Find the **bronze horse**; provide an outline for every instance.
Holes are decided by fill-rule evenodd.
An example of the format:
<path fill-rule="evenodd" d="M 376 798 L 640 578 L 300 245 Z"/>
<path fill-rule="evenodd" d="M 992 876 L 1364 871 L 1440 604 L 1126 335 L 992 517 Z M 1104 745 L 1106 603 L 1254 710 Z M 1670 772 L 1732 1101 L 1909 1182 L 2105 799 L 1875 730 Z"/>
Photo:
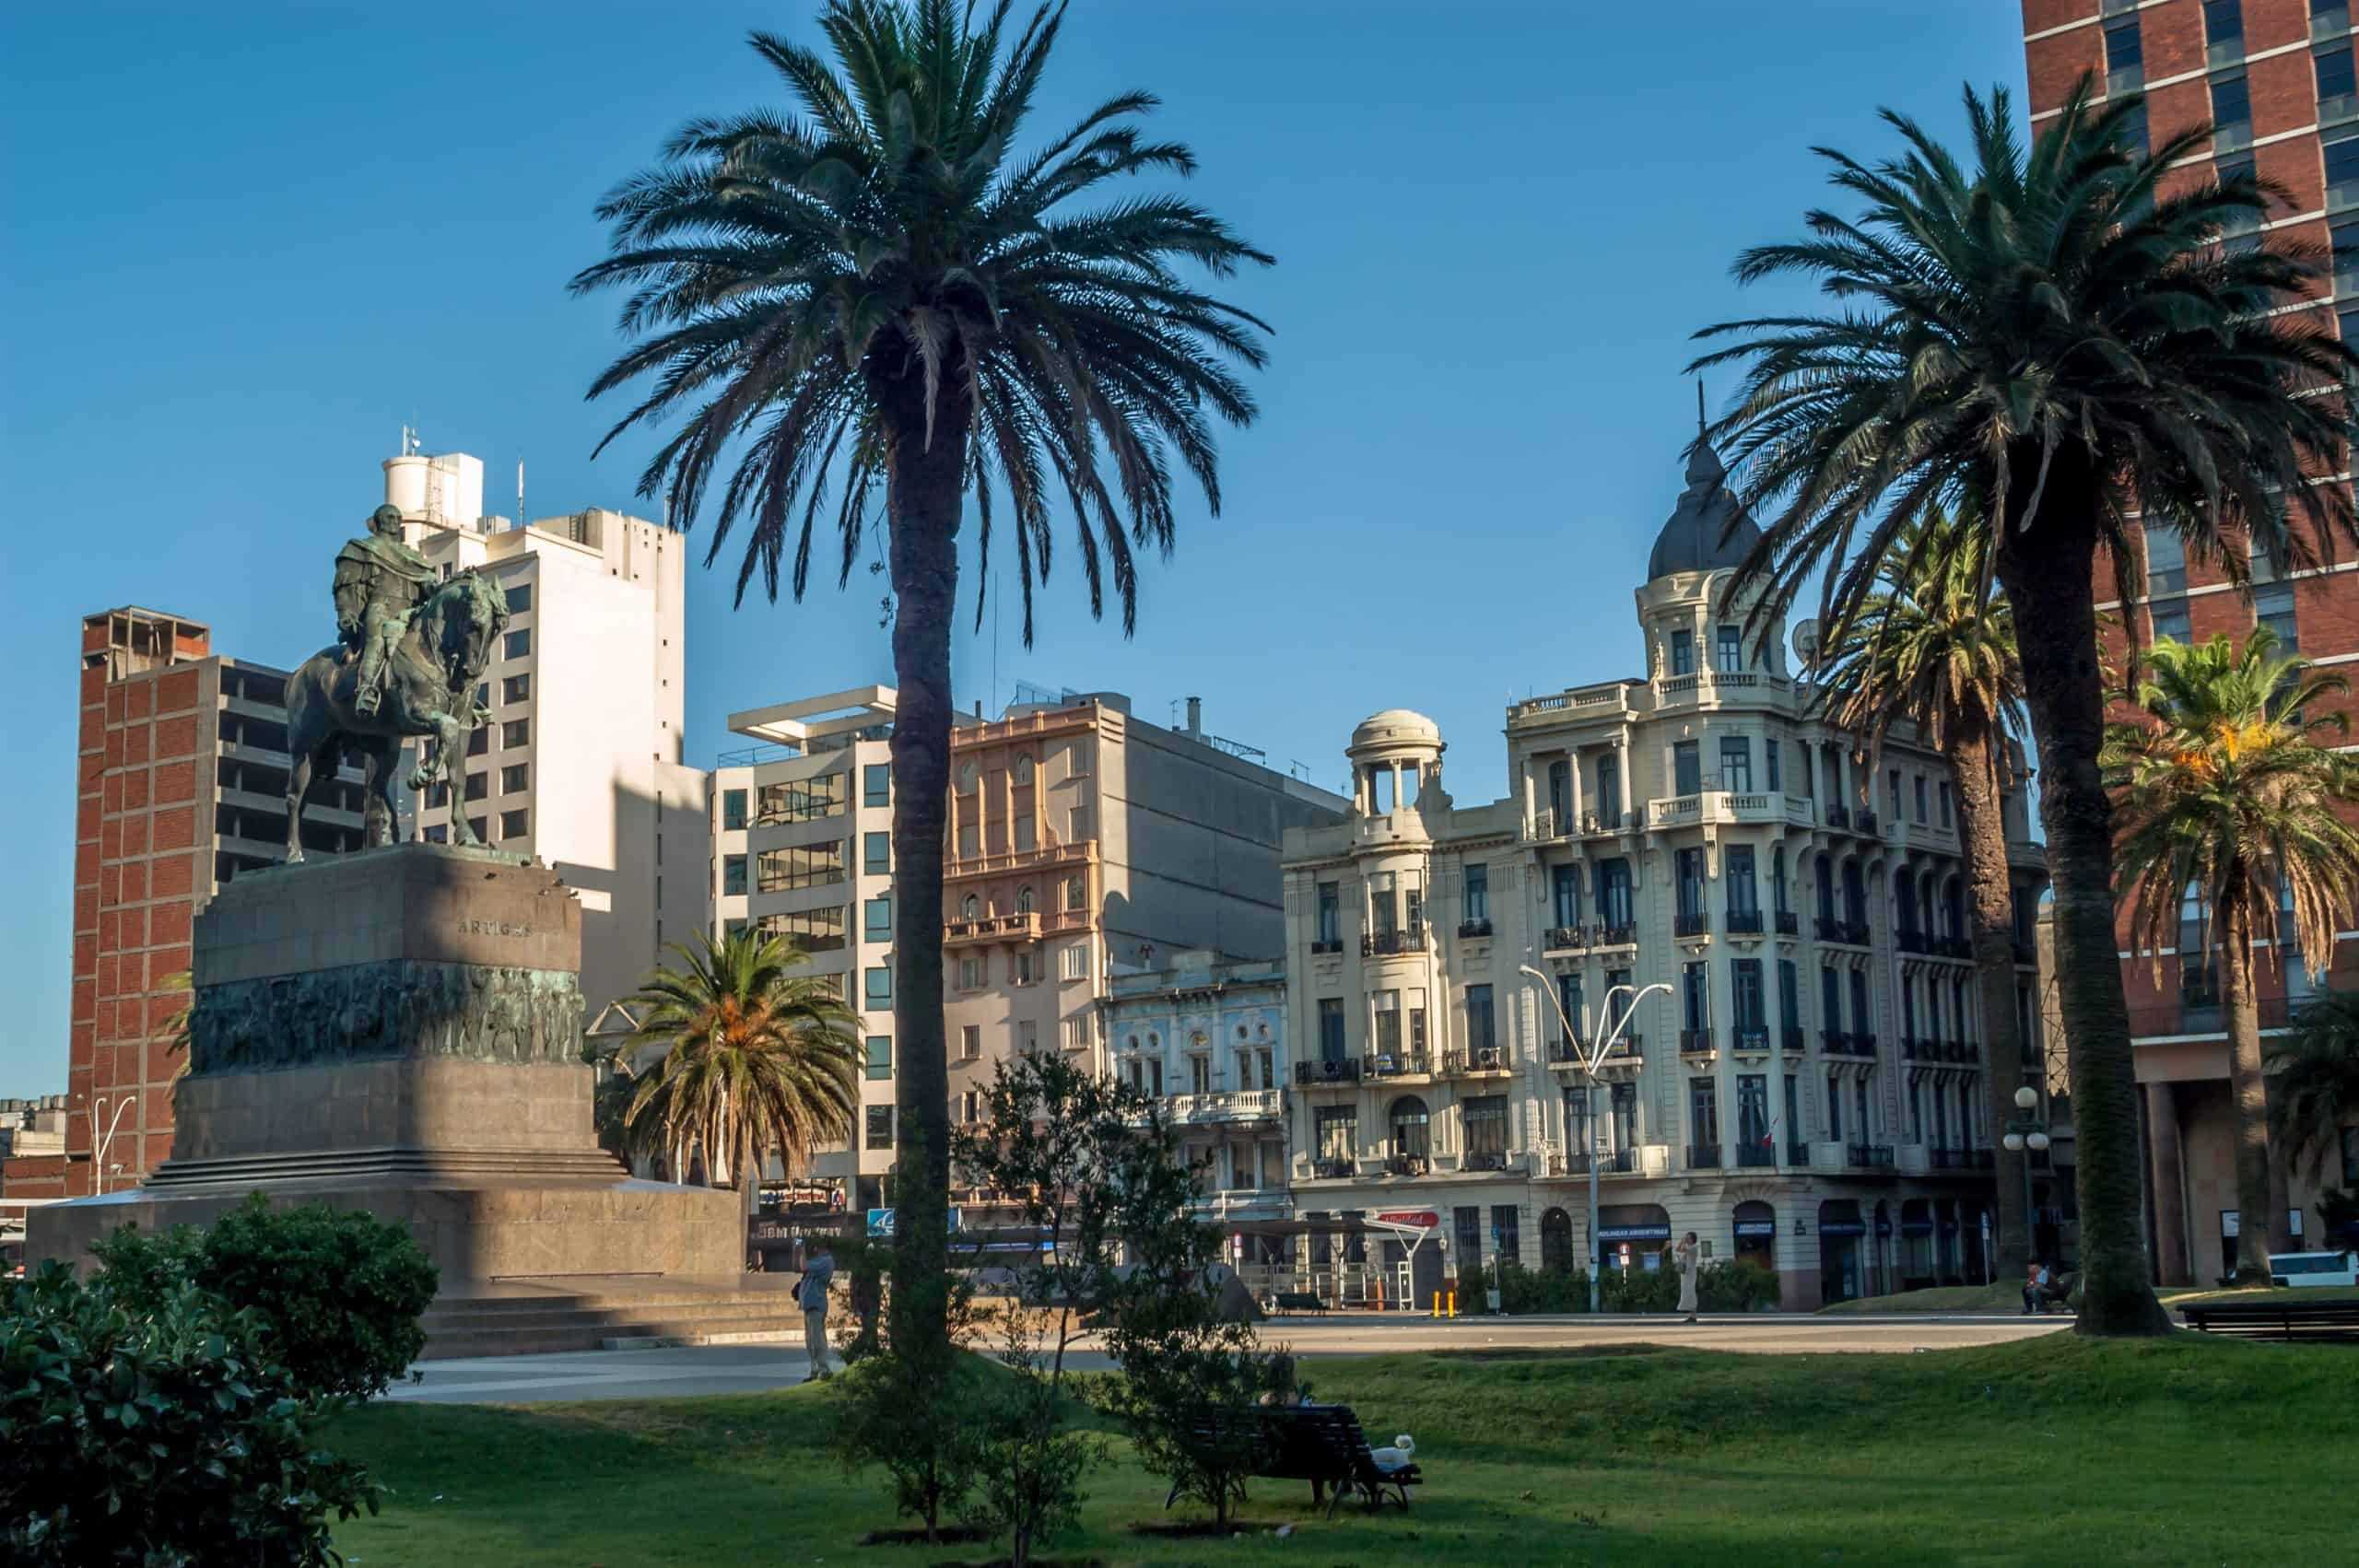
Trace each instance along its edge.
<path fill-rule="evenodd" d="M 464 736 L 490 719 L 474 695 L 509 616 L 504 595 L 494 582 L 471 569 L 440 585 L 407 618 L 387 664 L 381 701 L 373 715 L 358 714 L 353 706 L 358 680 L 358 655 L 340 645 L 324 649 L 306 661 L 288 681 L 287 703 L 289 755 L 288 862 L 301 861 L 300 816 L 316 776 L 333 777 L 344 755 L 358 756 L 367 767 L 366 842 L 372 848 L 394 842 L 393 773 L 404 739 L 424 736 L 432 742 L 405 783 L 415 790 L 448 777 L 448 760 L 462 755 Z M 452 813 L 452 842 L 468 847 L 478 844 L 463 810 Z"/>

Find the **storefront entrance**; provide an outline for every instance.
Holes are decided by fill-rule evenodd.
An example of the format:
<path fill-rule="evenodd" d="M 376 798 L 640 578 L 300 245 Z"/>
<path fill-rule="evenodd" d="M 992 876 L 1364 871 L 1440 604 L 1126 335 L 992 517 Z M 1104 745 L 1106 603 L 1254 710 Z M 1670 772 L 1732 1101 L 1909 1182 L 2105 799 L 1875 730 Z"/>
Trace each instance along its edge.
<path fill-rule="evenodd" d="M 1602 1206 L 1599 1215 L 1598 1260 L 1600 1269 L 1655 1270 L 1664 1266 L 1661 1251 L 1672 1235 L 1668 1211 L 1659 1205 L 1625 1204 Z"/>
<path fill-rule="evenodd" d="M 1736 1257 L 1766 1270 L 1775 1271 L 1775 1245 L 1777 1223 L 1774 1209 L 1766 1201 L 1749 1200 L 1736 1205 L 1732 1216 L 1732 1229 Z"/>
<path fill-rule="evenodd" d="M 1865 1294 L 1862 1262 L 1867 1228 L 1856 1199 L 1824 1200 L 1819 1207 L 1818 1224 L 1820 1241 L 1823 1301 L 1829 1304 L 1860 1299 Z"/>

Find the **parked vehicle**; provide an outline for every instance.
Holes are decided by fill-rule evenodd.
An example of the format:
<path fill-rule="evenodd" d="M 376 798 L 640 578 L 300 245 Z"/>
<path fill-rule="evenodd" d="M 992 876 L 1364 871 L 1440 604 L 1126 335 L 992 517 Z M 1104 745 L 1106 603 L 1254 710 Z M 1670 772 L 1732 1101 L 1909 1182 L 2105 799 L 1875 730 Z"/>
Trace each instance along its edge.
<path fill-rule="evenodd" d="M 2280 1287 L 2359 1286 L 2359 1252 L 2345 1250 L 2271 1254 L 2269 1259 L 2272 1283 Z"/>

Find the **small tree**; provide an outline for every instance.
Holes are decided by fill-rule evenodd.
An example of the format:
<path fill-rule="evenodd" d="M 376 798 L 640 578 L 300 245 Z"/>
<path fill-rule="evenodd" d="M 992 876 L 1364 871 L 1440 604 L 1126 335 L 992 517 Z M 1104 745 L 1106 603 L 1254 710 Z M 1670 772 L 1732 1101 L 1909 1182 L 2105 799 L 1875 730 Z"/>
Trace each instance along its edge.
<path fill-rule="evenodd" d="M 1104 1457 L 1104 1445 L 1087 1433 L 1070 1429 L 1055 1375 L 1043 1366 L 1041 1317 L 1016 1305 L 1003 1316 L 1003 1339 L 994 1359 L 1012 1375 L 995 1380 L 979 1412 L 975 1492 L 961 1515 L 995 1535 L 1007 1536 L 1011 1568 L 1029 1568 L 1037 1546 L 1070 1531 L 1080 1522 L 1080 1479 Z"/>
<path fill-rule="evenodd" d="M 972 1370 L 958 1365 L 962 1347 L 974 1332 L 972 1286 L 954 1274 L 949 1281 L 946 1348 L 897 1337 L 848 1368 L 835 1382 L 837 1418 L 830 1441 L 848 1473 L 871 1463 L 882 1466 L 891 1478 L 897 1515 L 916 1519 L 929 1545 L 940 1539 L 943 1521 L 963 1512 L 976 1481 L 982 1436 L 979 1404 L 983 1391 Z"/>

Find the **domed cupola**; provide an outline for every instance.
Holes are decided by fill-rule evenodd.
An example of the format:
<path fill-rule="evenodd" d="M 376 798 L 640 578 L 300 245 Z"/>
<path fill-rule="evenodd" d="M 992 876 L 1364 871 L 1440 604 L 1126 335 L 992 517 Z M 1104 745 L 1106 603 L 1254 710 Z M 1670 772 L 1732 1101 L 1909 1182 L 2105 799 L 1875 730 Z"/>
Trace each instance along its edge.
<path fill-rule="evenodd" d="M 1728 480 L 1726 469 L 1705 438 L 1699 407 L 1699 430 L 1687 456 L 1686 486 L 1653 544 L 1649 566 L 1649 581 L 1677 573 L 1708 572 L 1736 568 L 1762 537 L 1759 528 L 1747 516 Z"/>

